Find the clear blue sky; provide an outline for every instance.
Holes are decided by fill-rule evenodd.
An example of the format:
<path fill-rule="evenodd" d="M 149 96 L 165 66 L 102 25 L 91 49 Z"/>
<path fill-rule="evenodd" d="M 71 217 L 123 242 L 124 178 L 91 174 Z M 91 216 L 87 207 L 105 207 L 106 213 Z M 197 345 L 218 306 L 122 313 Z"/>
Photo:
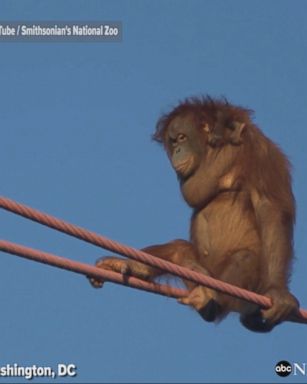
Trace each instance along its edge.
<path fill-rule="evenodd" d="M 190 212 L 181 198 L 175 176 L 162 149 L 149 139 L 158 117 L 186 96 L 208 93 L 214 96 L 226 95 L 230 101 L 255 109 L 255 122 L 289 155 L 294 167 L 293 175 L 298 215 L 295 233 L 295 259 L 291 289 L 307 309 L 307 197 L 306 109 L 307 105 L 307 1 L 160 1 L 96 1 L 59 1 L 0 1 L 0 19 L 5 20 L 122 20 L 123 28 L 123 43 L 21 44 L 0 44 L 1 195 L 12 198 L 135 247 L 164 242 L 176 238 L 187 238 Z M 78 375 L 72 382 L 285 382 L 274 373 L 275 363 L 281 360 L 300 363 L 307 362 L 307 326 L 285 323 L 266 335 L 253 334 L 241 326 L 235 314 L 217 326 L 206 323 L 194 312 L 173 300 L 109 284 L 102 290 L 93 290 L 82 276 L 0 253 L 1 269 L 0 366 L 8 364 L 55 366 L 59 363 L 75 363 L 78 367 Z M 1 238 L 16 242 L 92 264 L 98 256 L 109 253 L 0 210 Z M 291 376 L 292 382 L 306 382 L 306 376 Z"/>

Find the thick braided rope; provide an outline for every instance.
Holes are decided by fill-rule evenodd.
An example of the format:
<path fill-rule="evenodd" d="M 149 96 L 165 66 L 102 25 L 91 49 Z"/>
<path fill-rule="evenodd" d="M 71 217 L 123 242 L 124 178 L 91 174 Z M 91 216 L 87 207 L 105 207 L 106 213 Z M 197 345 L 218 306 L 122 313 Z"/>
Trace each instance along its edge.
<path fill-rule="evenodd" d="M 108 281 L 138 289 L 174 298 L 179 298 L 187 295 L 189 293 L 185 289 L 174 288 L 167 285 L 149 282 L 130 276 L 125 276 L 122 274 L 112 271 L 104 270 L 91 265 L 86 264 L 48 253 L 3 240 L 0 240 L 0 250 L 7 253 L 12 254 L 28 259 L 53 266 L 97 279 L 101 279 L 104 281 Z"/>
<path fill-rule="evenodd" d="M 108 250 L 139 261 L 174 275 L 208 287 L 230 295 L 259 305 L 263 308 L 270 308 L 271 304 L 270 299 L 266 297 L 204 275 L 164 260 L 155 257 L 144 252 L 131 247 L 126 246 L 90 231 L 56 218 L 24 205 L 0 196 L 0 207 L 14 213 L 34 221 L 92 244 Z M 300 314 L 302 318 L 307 320 L 307 310 L 301 310 Z"/>

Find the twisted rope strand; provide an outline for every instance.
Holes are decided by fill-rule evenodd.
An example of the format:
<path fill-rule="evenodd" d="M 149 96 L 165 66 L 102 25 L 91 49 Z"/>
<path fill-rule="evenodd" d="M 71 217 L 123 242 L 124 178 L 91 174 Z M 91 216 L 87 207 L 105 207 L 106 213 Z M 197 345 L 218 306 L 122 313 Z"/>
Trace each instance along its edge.
<path fill-rule="evenodd" d="M 125 276 L 117 272 L 101 269 L 91 265 L 75 261 L 62 257 L 27 247 L 4 240 L 0 240 L 0 250 L 4 252 L 49 265 L 97 279 L 101 279 L 104 281 L 108 281 L 153 293 L 175 298 L 179 298 L 187 295 L 187 291 L 182 289 L 170 287 L 171 286 L 146 281 L 130 276 Z"/>
<path fill-rule="evenodd" d="M 126 246 L 90 231 L 54 217 L 4 197 L 0 197 L 0 207 L 4 209 L 49 227 L 92 244 L 108 250 L 139 261 L 177 276 L 230 295 L 259 305 L 265 309 L 271 308 L 271 300 L 267 297 L 255 293 L 235 286 L 180 266 L 159 258 L 155 257 L 144 252 L 131 247 Z M 307 320 L 307 310 L 300 310 L 300 317 L 293 320 L 300 322 Z"/>

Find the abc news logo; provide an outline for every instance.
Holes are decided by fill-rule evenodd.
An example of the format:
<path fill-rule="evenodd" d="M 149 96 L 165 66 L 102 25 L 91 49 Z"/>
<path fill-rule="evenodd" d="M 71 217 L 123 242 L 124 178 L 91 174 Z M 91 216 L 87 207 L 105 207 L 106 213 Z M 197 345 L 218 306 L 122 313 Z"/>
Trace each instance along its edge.
<path fill-rule="evenodd" d="M 291 373 L 295 376 L 297 375 L 301 375 L 305 376 L 306 374 L 306 363 L 294 363 L 292 364 L 287 361 L 281 361 L 276 364 L 275 369 L 276 374 L 282 377 L 286 377 L 290 375 Z"/>

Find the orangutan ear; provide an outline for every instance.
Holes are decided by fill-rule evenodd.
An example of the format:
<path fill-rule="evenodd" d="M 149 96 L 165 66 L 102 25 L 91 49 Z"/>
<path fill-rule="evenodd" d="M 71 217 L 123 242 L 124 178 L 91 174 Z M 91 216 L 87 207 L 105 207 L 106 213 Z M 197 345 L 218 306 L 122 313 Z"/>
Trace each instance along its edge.
<path fill-rule="evenodd" d="M 230 128 L 232 132 L 231 132 L 230 136 L 230 140 L 232 144 L 237 145 L 241 144 L 243 142 L 243 138 L 242 138 L 244 130 L 245 130 L 246 124 L 241 122 L 235 121 L 231 123 Z"/>

